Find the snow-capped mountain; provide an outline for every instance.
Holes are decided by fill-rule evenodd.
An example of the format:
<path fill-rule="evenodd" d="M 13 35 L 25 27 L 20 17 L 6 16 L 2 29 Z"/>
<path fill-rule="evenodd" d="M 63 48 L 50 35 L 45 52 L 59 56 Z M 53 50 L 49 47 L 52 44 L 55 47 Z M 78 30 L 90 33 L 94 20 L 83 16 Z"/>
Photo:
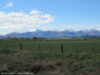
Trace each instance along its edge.
<path fill-rule="evenodd" d="M 14 32 L 16 33 L 12 33 L 2 36 L 0 36 L 0 38 L 14 37 L 21 38 L 29 38 L 33 37 L 46 38 L 67 38 L 80 37 L 91 37 L 100 36 L 100 31 L 98 30 L 93 29 L 91 30 L 87 30 L 73 31 L 69 30 L 59 31 L 49 31 L 37 30 L 33 32 L 29 32 L 19 33 Z"/>

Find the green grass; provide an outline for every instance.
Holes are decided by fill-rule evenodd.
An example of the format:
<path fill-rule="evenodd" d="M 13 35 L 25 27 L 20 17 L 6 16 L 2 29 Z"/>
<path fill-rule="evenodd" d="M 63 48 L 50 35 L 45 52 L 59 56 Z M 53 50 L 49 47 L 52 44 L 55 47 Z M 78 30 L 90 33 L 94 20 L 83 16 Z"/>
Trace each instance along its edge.
<path fill-rule="evenodd" d="M 2 72 L 10 73 L 9 72 L 17 73 L 19 72 L 24 73 L 26 72 L 33 73 L 33 75 L 100 75 L 100 40 L 87 40 L 79 39 L 75 40 L 67 39 L 46 39 L 42 40 L 42 39 L 37 40 L 31 39 L 8 39 L 4 40 L 0 40 L 0 70 L 0 74 L 3 75 Z M 61 52 L 61 44 L 63 44 L 63 49 L 64 53 L 62 55 Z M 17 75 L 19 75 L 18 73 Z M 24 75 L 26 75 L 25 73 Z"/>
<path fill-rule="evenodd" d="M 90 52 L 95 53 L 100 53 L 100 40 L 67 40 L 69 39 L 65 40 L 67 39 L 57 40 L 54 39 L 50 40 L 52 39 L 46 40 L 40 40 L 26 39 L 9 39 L 7 40 L 0 40 L 0 50 L 4 50 L 8 49 L 15 50 L 20 50 L 20 43 L 22 47 L 21 51 L 22 50 L 29 50 L 27 51 L 31 50 L 35 52 L 43 53 L 47 52 L 46 53 L 48 52 L 51 53 L 59 53 L 57 54 L 61 53 L 61 44 L 63 44 L 64 54 L 69 53 L 74 53 L 87 52 L 92 53 Z"/>

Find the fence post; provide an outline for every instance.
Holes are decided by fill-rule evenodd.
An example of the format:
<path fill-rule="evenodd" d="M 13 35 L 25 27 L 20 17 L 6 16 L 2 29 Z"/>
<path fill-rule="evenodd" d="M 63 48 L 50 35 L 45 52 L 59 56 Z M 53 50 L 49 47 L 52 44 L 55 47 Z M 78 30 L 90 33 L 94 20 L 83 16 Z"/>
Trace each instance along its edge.
<path fill-rule="evenodd" d="M 22 50 L 22 44 L 21 43 L 19 44 L 20 50 Z"/>
<path fill-rule="evenodd" d="M 39 53 L 40 51 L 40 45 L 39 43 L 38 47 Z"/>
<path fill-rule="evenodd" d="M 63 54 L 63 44 L 61 44 L 61 54 Z"/>
<path fill-rule="evenodd" d="M 93 47 L 92 51 L 94 54 L 95 50 L 95 44 L 93 42 Z"/>
<path fill-rule="evenodd" d="M 51 44 L 47 45 L 49 46 L 49 51 L 51 54 Z"/>
<path fill-rule="evenodd" d="M 76 53 L 79 53 L 79 46 L 80 45 L 76 44 Z"/>
<path fill-rule="evenodd" d="M 28 50 L 30 50 L 30 43 L 27 44 Z"/>

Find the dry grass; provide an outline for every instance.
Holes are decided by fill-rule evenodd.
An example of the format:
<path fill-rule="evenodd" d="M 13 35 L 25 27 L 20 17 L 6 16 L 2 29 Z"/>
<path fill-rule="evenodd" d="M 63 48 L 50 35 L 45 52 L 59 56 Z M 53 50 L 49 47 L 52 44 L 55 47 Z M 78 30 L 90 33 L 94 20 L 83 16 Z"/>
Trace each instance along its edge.
<path fill-rule="evenodd" d="M 36 75 L 100 75 L 100 55 L 96 55 L 84 53 L 80 54 L 71 54 L 63 56 L 64 55 L 56 55 L 40 54 L 35 54 L 31 51 L 9 51 L 9 53 L 6 49 L 6 51 L 1 51 L 0 56 L 0 72 L 30 72 L 35 74 Z"/>

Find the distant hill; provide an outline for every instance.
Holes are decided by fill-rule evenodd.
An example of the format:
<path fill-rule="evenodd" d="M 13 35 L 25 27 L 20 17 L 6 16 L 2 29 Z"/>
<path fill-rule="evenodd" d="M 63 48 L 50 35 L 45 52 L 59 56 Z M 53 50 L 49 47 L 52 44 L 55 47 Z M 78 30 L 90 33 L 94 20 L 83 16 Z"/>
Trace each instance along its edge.
<path fill-rule="evenodd" d="M 49 31 L 37 30 L 33 32 L 29 32 L 19 33 L 12 33 L 2 36 L 0 36 L 0 38 L 6 38 L 11 37 L 24 38 L 30 38 L 34 37 L 45 38 L 73 38 L 86 37 L 96 37 L 100 36 L 100 31 L 99 30 L 91 29 L 93 30 L 88 30 L 74 31 L 67 30 L 61 31 Z"/>

